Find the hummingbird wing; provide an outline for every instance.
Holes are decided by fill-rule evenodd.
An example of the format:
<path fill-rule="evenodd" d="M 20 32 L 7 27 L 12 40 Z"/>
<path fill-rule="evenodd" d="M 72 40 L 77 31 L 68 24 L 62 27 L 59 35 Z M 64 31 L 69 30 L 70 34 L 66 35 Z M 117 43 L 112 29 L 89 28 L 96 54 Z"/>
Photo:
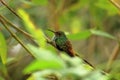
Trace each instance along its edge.
<path fill-rule="evenodd" d="M 71 42 L 69 40 L 57 38 L 54 38 L 55 42 L 56 42 L 56 46 L 58 50 L 66 52 L 69 56 L 74 57 L 75 55 L 74 50 L 73 50 Z"/>

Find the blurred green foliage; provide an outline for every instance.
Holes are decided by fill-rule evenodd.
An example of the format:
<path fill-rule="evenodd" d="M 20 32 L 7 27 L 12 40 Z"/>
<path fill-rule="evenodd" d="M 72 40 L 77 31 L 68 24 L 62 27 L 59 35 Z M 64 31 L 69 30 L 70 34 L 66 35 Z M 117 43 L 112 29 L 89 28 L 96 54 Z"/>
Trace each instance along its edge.
<path fill-rule="evenodd" d="M 46 42 L 45 37 L 44 39 L 44 35 L 41 29 L 37 29 L 31 21 L 30 22 L 29 16 L 24 10 L 20 9 L 19 8 L 18 13 L 21 17 L 22 18 L 26 28 L 27 29 L 30 34 L 31 32 L 31 34 L 36 40 L 39 45 L 39 46 L 44 47 Z"/>
<path fill-rule="evenodd" d="M 119 10 L 108 0 L 96 0 L 98 1 L 92 0 L 50 0 L 6 0 L 6 2 L 10 7 L 14 9 L 16 13 L 20 15 L 21 19 L 18 18 L 10 11 L 3 5 L 1 5 L 0 10 L 0 14 L 4 15 L 6 18 L 23 30 L 29 33 L 33 37 L 32 40 L 13 28 L 8 25 L 12 32 L 16 33 L 17 36 L 22 40 L 24 44 L 29 50 L 33 54 L 28 54 L 24 48 L 23 48 L 11 37 L 2 24 L 0 24 L 0 61 L 0 80 L 119 80 L 120 72 L 120 65 L 118 64 L 120 60 L 117 61 L 113 60 L 113 65 L 109 66 L 111 70 L 109 74 L 101 69 L 106 69 L 106 65 L 111 56 L 112 52 L 114 52 L 113 48 L 117 46 L 119 37 L 119 32 L 120 28 L 119 27 L 120 23 Z M 90 63 L 94 64 L 95 68 L 92 67 L 87 64 L 80 58 L 76 57 L 72 58 L 67 55 L 63 52 L 59 52 L 52 46 L 46 43 L 46 37 L 51 38 L 53 35 L 49 32 L 47 32 L 47 29 L 51 29 L 55 31 L 60 30 L 65 32 L 70 41 L 71 41 L 76 52 L 85 57 Z M 114 59 L 118 59 L 115 56 Z"/>
<path fill-rule="evenodd" d="M 3 63 L 4 65 L 6 63 L 7 55 L 7 47 L 6 42 L 2 33 L 0 31 L 0 56 Z"/>

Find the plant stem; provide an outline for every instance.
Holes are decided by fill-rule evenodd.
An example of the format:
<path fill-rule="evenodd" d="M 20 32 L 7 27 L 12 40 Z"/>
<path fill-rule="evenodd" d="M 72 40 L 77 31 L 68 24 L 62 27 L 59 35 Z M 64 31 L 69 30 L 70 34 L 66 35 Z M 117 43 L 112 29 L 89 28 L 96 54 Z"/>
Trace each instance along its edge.
<path fill-rule="evenodd" d="M 120 45 L 118 43 L 113 50 L 113 52 L 112 52 L 107 64 L 106 69 L 105 71 L 109 72 L 110 69 L 113 62 L 117 57 L 119 53 L 120 49 Z"/>
<path fill-rule="evenodd" d="M 0 16 L 4 21 L 10 25 L 12 26 L 10 27 L 12 27 L 18 31 L 22 33 L 27 37 L 31 39 L 33 39 L 33 36 L 32 36 L 28 33 L 24 31 L 15 25 L 13 24 L 9 21 L 3 16 L 0 14 Z"/>
<path fill-rule="evenodd" d="M 5 3 L 5 1 L 1 0 L 0 1 L 6 8 L 7 8 L 15 15 L 20 19 L 22 19 L 16 12 Z"/>
<path fill-rule="evenodd" d="M 108 0 L 114 5 L 120 10 L 120 5 L 116 2 L 113 0 Z"/>
<path fill-rule="evenodd" d="M 0 21 L 7 30 L 11 35 L 14 39 L 16 39 L 27 52 L 31 54 L 30 55 L 34 58 L 33 54 L 32 53 L 24 44 L 16 35 L 16 34 L 13 33 L 8 27 L 2 19 L 0 17 Z"/>

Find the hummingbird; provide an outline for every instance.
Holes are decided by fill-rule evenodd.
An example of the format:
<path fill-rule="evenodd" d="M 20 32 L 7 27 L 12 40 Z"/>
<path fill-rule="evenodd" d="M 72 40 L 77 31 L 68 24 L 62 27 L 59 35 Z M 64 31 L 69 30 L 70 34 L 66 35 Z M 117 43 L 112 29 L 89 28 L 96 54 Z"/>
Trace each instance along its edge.
<path fill-rule="evenodd" d="M 58 50 L 66 52 L 70 57 L 76 57 L 74 56 L 80 57 L 80 55 L 75 52 L 70 41 L 69 41 L 67 37 L 63 31 L 53 31 L 49 29 L 47 29 L 55 34 L 55 35 L 51 41 L 52 42 L 52 46 L 53 44 Z M 89 65 L 94 68 L 94 66 L 85 59 L 82 60 Z"/>
<path fill-rule="evenodd" d="M 74 50 L 73 50 L 71 42 L 70 42 L 63 31 L 54 31 L 47 29 L 50 31 L 54 33 L 55 35 L 51 41 L 55 44 L 55 46 L 58 50 L 66 52 L 70 57 L 74 57 L 75 55 Z"/>

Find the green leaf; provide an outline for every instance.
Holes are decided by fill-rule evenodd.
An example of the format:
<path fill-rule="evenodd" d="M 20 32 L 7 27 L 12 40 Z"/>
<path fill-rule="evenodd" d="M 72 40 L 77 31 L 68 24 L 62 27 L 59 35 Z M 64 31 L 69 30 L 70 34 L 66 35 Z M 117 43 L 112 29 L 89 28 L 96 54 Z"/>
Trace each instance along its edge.
<path fill-rule="evenodd" d="M 6 63 L 7 53 L 7 47 L 6 42 L 4 38 L 4 37 L 0 31 L 0 56 L 3 63 L 4 65 Z"/>
<path fill-rule="evenodd" d="M 47 5 L 48 4 L 48 0 L 32 0 L 32 2 L 36 5 Z"/>
<path fill-rule="evenodd" d="M 113 36 L 105 32 L 98 30 L 90 29 L 92 30 L 90 30 L 92 34 L 104 37 L 112 39 L 116 40 L 114 39 L 117 39 Z"/>
<path fill-rule="evenodd" d="M 32 52 L 36 59 L 36 60 L 29 65 L 27 65 L 29 66 L 25 68 L 24 73 L 28 73 L 36 70 L 45 69 L 62 69 L 66 67 L 66 65 L 62 59 L 56 55 L 54 55 L 56 54 L 46 49 L 42 48 L 38 48 L 31 45 L 28 45 L 29 48 Z"/>
<path fill-rule="evenodd" d="M 80 40 L 89 38 L 91 36 L 91 32 L 89 30 L 85 30 L 87 31 L 84 31 L 74 34 L 67 35 L 69 39 L 74 40 Z"/>
<path fill-rule="evenodd" d="M 71 68 L 67 68 L 66 71 L 64 70 L 65 73 L 62 75 L 71 73 L 76 74 L 80 76 L 86 75 L 87 74 L 93 70 L 93 69 L 94 68 L 89 65 L 85 63 L 84 62 L 82 58 L 78 57 L 71 58 L 63 54 L 61 57 L 68 63 L 69 63 L 69 67 Z M 70 67 L 70 65 L 71 65 L 71 66 Z"/>
<path fill-rule="evenodd" d="M 29 66 L 24 69 L 24 73 L 28 73 L 39 70 L 50 69 L 54 69 L 58 70 L 61 69 L 65 69 L 65 66 L 57 60 L 51 59 L 52 60 L 38 59 L 40 60 L 36 60 L 32 62 L 32 63 L 28 65 Z"/>
<path fill-rule="evenodd" d="M 36 27 L 30 19 L 29 15 L 22 9 L 18 9 L 18 13 L 21 17 L 23 20 L 25 26 L 28 31 L 29 32 L 30 32 L 32 36 L 33 36 L 40 47 L 45 47 L 46 43 L 46 41 L 44 37 L 44 34 L 40 28 L 39 29 L 37 28 Z"/>
<path fill-rule="evenodd" d="M 56 59 L 57 55 L 55 55 L 55 53 L 43 48 L 33 47 L 35 46 L 29 45 L 28 44 L 28 48 L 32 51 L 33 55 L 36 59 Z M 58 57 L 58 59 L 59 59 L 59 58 Z"/>
<path fill-rule="evenodd" d="M 28 76 L 30 77 L 26 80 L 52 80 L 50 78 L 52 77 L 48 77 L 52 75 L 53 76 L 55 76 L 59 78 L 60 76 L 61 78 L 61 73 L 60 75 L 59 71 L 53 70 L 41 70 L 43 71 L 38 71 L 31 74 L 31 76 Z"/>
<path fill-rule="evenodd" d="M 97 6 L 102 9 L 107 10 L 109 15 L 112 15 L 110 16 L 117 14 L 119 10 L 108 0 L 98 0 L 96 4 L 96 6 Z"/>
<path fill-rule="evenodd" d="M 70 22 L 71 27 L 71 31 L 74 33 L 76 33 L 80 31 L 82 25 L 82 21 L 77 17 L 75 17 L 74 19 L 73 17 L 71 24 Z"/>
<path fill-rule="evenodd" d="M 84 31 L 74 34 L 67 35 L 68 38 L 72 40 L 80 40 L 89 38 L 91 35 L 96 35 L 108 38 L 116 40 L 117 39 L 113 36 L 105 32 L 98 30 L 90 29 L 92 30 L 88 30 Z"/>
<path fill-rule="evenodd" d="M 91 75 L 90 73 L 86 78 L 85 76 L 83 80 L 108 80 L 108 75 L 107 74 L 103 74 L 100 70 L 97 70 L 92 72 L 91 71 Z"/>

